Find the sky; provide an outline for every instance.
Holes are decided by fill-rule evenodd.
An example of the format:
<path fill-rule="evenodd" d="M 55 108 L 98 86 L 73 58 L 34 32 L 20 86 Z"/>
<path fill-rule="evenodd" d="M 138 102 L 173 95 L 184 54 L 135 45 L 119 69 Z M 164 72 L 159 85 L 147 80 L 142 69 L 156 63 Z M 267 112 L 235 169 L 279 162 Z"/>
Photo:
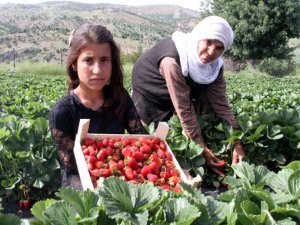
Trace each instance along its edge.
<path fill-rule="evenodd" d="M 200 1 L 202 0 L 125 0 L 76 0 L 71 0 L 75 2 L 94 3 L 109 3 L 113 4 L 134 5 L 142 5 L 161 4 L 178 5 L 186 8 L 191 9 L 198 11 L 199 11 L 200 5 Z M 0 0 L 0 4 L 5 3 L 14 3 L 31 4 L 42 3 L 40 2 L 54 1 L 52 0 Z M 59 0 L 54 0 L 57 1 Z M 65 0 L 60 0 L 63 1 Z"/>

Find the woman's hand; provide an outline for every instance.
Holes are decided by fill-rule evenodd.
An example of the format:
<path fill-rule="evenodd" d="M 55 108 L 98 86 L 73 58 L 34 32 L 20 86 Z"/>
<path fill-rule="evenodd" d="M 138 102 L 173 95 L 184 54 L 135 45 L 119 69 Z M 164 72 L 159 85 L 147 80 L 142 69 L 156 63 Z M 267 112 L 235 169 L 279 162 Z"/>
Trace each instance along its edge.
<path fill-rule="evenodd" d="M 210 167 L 211 170 L 217 174 L 222 177 L 225 177 L 226 175 L 225 173 L 221 171 L 221 167 L 222 168 L 226 165 L 222 165 L 225 163 L 221 163 L 219 162 L 224 161 L 216 157 L 210 149 L 206 148 L 205 148 L 202 154 L 205 159 L 206 163 L 207 166 Z"/>
<path fill-rule="evenodd" d="M 245 155 L 245 153 L 243 145 L 239 142 L 238 141 L 235 145 L 232 158 L 232 165 L 236 164 L 241 161 L 242 161 L 242 160 Z"/>

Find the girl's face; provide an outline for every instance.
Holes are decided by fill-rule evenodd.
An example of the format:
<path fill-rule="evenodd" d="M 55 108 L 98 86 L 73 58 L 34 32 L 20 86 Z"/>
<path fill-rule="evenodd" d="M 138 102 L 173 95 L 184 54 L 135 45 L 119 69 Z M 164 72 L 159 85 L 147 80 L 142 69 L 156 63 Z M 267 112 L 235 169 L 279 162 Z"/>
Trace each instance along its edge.
<path fill-rule="evenodd" d="M 77 59 L 76 64 L 73 65 L 73 69 L 77 72 L 79 79 L 80 83 L 79 85 L 84 88 L 90 89 L 92 91 L 101 91 L 104 87 L 110 81 L 112 72 L 112 61 L 111 48 L 108 43 L 98 44 L 94 43 L 81 50 L 79 57 Z"/>
<path fill-rule="evenodd" d="M 218 40 L 204 39 L 206 40 L 200 40 L 198 43 L 198 47 L 197 51 L 201 62 L 204 64 L 210 63 L 216 59 L 221 56 L 224 51 L 224 46 L 222 42 Z"/>

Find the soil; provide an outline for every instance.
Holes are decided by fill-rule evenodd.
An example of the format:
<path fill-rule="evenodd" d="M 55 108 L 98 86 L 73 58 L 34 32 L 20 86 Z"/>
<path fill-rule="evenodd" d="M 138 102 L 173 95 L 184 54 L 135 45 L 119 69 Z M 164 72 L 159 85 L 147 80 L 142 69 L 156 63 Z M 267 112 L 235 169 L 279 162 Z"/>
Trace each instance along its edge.
<path fill-rule="evenodd" d="M 21 218 L 30 218 L 34 216 L 31 213 L 30 209 L 21 209 L 20 210 L 18 201 L 12 201 L 4 200 L 3 198 L 2 205 L 3 208 L 2 213 L 5 214 L 14 214 Z"/>

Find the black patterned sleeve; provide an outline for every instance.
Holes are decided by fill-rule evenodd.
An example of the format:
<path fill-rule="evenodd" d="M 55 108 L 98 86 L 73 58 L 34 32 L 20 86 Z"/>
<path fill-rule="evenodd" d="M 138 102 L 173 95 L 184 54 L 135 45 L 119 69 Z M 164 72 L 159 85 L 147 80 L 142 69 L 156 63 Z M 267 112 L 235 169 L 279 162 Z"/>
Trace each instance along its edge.
<path fill-rule="evenodd" d="M 68 113 L 68 105 L 66 100 L 58 102 L 53 108 L 50 112 L 49 117 L 49 125 L 52 137 L 53 140 L 58 152 L 59 161 L 63 171 L 62 186 L 69 186 L 74 187 L 81 190 L 81 183 L 78 174 L 78 172 L 73 150 L 75 138 L 74 131 L 72 123 L 72 119 Z"/>
<path fill-rule="evenodd" d="M 51 133 L 55 144 L 57 146 L 58 152 L 59 160 L 64 172 L 62 182 L 62 186 L 68 186 L 73 187 L 80 190 L 82 189 L 81 182 L 79 177 L 76 163 L 73 151 L 74 144 L 74 140 L 73 140 L 61 131 L 57 129 L 51 129 Z"/>
<path fill-rule="evenodd" d="M 147 134 L 147 132 L 142 123 L 136 109 L 132 100 L 127 91 L 126 92 L 126 99 L 127 103 L 126 112 L 127 123 L 126 127 L 127 131 L 131 134 Z"/>

